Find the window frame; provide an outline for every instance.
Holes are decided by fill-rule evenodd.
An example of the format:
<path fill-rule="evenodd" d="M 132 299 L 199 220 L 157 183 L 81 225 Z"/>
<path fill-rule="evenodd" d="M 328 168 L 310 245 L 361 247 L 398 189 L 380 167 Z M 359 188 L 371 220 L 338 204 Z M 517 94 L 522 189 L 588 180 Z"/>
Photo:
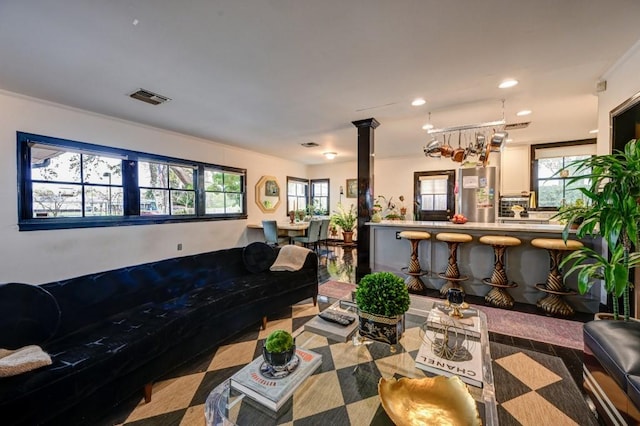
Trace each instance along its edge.
<path fill-rule="evenodd" d="M 414 203 L 414 216 L 416 220 L 425 221 L 446 221 L 452 216 L 455 209 L 455 170 L 450 169 L 448 170 L 439 170 L 414 172 L 414 195 L 413 199 Z M 446 203 L 448 207 L 444 210 L 423 210 L 421 204 L 422 197 L 421 188 L 421 177 L 431 177 L 433 176 L 446 176 L 447 184 Z"/>
<path fill-rule="evenodd" d="M 306 212 L 306 208 L 309 204 L 310 200 L 310 184 L 308 179 L 289 176 L 287 176 L 286 186 L 287 190 L 286 192 L 287 206 L 286 211 L 288 217 L 288 212 L 295 209 L 290 205 L 289 201 L 290 197 L 301 198 L 296 194 L 291 195 L 289 192 L 289 186 L 290 182 L 303 183 L 305 184 L 305 204 L 300 208 L 299 204 L 297 210 L 302 210 Z"/>
<path fill-rule="evenodd" d="M 541 150 L 555 148 L 559 148 L 583 145 L 592 145 L 597 143 L 596 139 L 586 139 L 582 140 L 571 141 L 542 144 L 534 144 L 530 146 L 530 154 L 531 166 L 530 170 L 531 174 L 531 191 L 535 192 L 536 211 L 549 211 L 553 212 L 558 211 L 559 207 L 540 207 L 539 198 L 540 191 L 539 190 L 538 165 L 538 160 L 536 157 L 536 150 Z M 569 177 L 564 178 L 559 176 L 552 179 L 556 180 L 567 180 L 571 178 Z M 567 158 L 563 156 L 562 158 Z"/>
<path fill-rule="evenodd" d="M 317 198 L 322 199 L 326 198 L 326 202 L 327 208 L 326 212 L 319 214 L 322 215 L 328 216 L 330 211 L 330 178 L 325 178 L 321 179 L 311 179 L 309 185 L 310 199 L 309 203 L 314 206 L 314 200 Z M 327 196 L 321 195 L 315 195 L 314 184 L 326 184 L 327 188 Z"/>
<path fill-rule="evenodd" d="M 246 169 L 201 162 L 149 153 L 82 142 L 17 131 L 17 139 L 18 227 L 20 231 L 82 228 L 190 222 L 220 220 L 230 220 L 247 219 L 247 178 Z M 90 154 L 122 158 L 123 216 L 48 217 L 33 217 L 33 188 L 31 176 L 31 148 L 34 144 L 47 145 L 69 151 Z M 138 164 L 140 160 L 194 168 L 195 214 L 183 215 L 140 215 L 140 187 L 138 181 Z M 240 174 L 242 205 L 241 213 L 229 213 L 205 214 L 204 172 L 205 168 L 211 170 Z"/>

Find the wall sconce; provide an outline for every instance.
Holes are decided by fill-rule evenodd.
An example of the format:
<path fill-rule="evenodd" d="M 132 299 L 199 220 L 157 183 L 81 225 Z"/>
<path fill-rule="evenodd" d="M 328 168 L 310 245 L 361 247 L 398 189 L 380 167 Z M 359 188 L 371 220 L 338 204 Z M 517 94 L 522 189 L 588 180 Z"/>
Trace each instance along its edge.
<path fill-rule="evenodd" d="M 337 153 L 335 152 L 326 152 L 322 154 L 329 160 L 333 160 L 337 155 Z"/>

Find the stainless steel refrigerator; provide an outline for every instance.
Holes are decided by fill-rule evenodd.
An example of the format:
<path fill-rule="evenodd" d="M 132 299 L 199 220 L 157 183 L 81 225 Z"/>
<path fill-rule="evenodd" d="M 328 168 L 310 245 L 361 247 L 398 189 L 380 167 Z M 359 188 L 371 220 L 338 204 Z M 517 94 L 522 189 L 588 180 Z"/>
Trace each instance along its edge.
<path fill-rule="evenodd" d="M 498 201 L 498 175 L 496 167 L 476 167 L 474 168 L 463 168 L 459 169 L 458 192 L 458 211 L 467 217 L 469 221 L 474 222 L 492 223 L 496 221 Z"/>

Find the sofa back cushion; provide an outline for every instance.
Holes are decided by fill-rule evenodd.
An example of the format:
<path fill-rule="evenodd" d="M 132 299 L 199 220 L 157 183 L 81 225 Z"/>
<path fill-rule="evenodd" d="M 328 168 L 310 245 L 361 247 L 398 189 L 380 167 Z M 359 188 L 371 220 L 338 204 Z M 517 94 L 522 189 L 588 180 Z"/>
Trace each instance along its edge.
<path fill-rule="evenodd" d="M 242 247 L 223 250 L 164 260 L 87 275 L 45 284 L 41 286 L 53 295 L 59 304 L 61 312 L 61 322 L 57 335 L 62 336 L 102 321 L 117 314 L 148 303 L 165 301 L 179 296 L 193 289 L 203 287 L 229 278 L 249 273 L 244 267 L 242 256 Z"/>
<path fill-rule="evenodd" d="M 253 273 L 259 273 L 267 271 L 274 262 L 277 256 L 277 254 L 273 247 L 263 242 L 255 242 L 246 246 L 243 250 L 243 259 L 245 267 L 247 270 Z"/>

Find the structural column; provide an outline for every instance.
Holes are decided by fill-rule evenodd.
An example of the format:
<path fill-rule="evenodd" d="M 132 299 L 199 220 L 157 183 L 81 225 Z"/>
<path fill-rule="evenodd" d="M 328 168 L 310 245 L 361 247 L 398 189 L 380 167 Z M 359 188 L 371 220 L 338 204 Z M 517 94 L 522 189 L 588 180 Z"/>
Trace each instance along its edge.
<path fill-rule="evenodd" d="M 351 122 L 358 130 L 358 155 L 357 172 L 358 192 L 357 211 L 358 215 L 357 230 L 357 255 L 356 278 L 357 283 L 365 275 L 371 272 L 370 265 L 370 233 L 368 227 L 364 224 L 371 220 L 373 203 L 374 149 L 374 130 L 380 125 L 374 118 L 370 118 Z"/>

